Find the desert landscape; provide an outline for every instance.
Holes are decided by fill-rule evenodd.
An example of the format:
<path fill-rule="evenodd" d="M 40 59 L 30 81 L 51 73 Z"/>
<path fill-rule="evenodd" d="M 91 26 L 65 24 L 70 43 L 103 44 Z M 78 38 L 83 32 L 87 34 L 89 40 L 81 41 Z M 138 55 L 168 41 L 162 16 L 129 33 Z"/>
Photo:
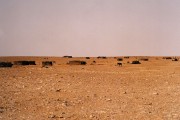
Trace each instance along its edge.
<path fill-rule="evenodd" d="M 0 120 L 180 120 L 180 16 L 180 0 L 0 0 Z"/>
<path fill-rule="evenodd" d="M 180 66 L 179 57 L 146 57 L 136 56 L 106 57 L 102 56 L 98 57 L 79 57 L 66 56 L 62 57 L 0 57 L 0 117 L 1 120 L 57 120 L 61 119 L 68 120 L 180 120 Z M 9 67 L 6 63 L 12 63 Z"/>

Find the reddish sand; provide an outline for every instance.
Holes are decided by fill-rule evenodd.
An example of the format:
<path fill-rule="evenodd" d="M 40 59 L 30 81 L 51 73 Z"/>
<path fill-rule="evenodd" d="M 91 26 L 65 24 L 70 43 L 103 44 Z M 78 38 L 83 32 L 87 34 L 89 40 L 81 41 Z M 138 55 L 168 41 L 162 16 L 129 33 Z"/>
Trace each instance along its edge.
<path fill-rule="evenodd" d="M 0 68 L 0 120 L 53 120 L 57 119 L 76 120 L 180 120 L 180 61 L 175 61 L 162 59 L 162 57 L 149 57 L 149 61 L 140 61 L 142 64 L 134 64 L 126 63 L 140 58 L 131 57 L 128 59 L 123 59 L 122 63 L 122 67 L 115 65 L 117 64 L 117 60 L 113 58 L 104 59 L 90 58 L 92 59 L 78 58 L 67 58 L 49 57 L 45 59 L 45 57 L 0 57 L 0 61 L 11 61 L 11 62 L 19 60 L 35 60 L 38 65 L 32 66 L 14 66 L 11 68 Z M 69 65 L 65 64 L 70 60 L 83 60 L 87 62 L 87 65 Z M 55 61 L 56 63 L 51 67 L 42 67 L 41 62 L 43 61 Z M 92 62 L 96 60 L 96 64 Z"/>

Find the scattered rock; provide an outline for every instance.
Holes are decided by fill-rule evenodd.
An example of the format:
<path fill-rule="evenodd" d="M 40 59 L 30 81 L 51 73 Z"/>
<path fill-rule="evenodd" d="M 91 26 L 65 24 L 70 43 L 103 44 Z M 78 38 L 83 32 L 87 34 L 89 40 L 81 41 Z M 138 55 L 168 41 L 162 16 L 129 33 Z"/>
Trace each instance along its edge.
<path fill-rule="evenodd" d="M 133 61 L 132 62 L 131 64 L 142 64 L 137 60 Z"/>
<path fill-rule="evenodd" d="M 56 115 L 51 115 L 47 118 L 56 118 Z"/>
<path fill-rule="evenodd" d="M 60 92 L 61 90 L 62 89 L 57 89 L 56 92 Z"/>
<path fill-rule="evenodd" d="M 6 110 L 5 109 L 4 107 L 0 107 L 0 113 L 2 113 Z"/>
<path fill-rule="evenodd" d="M 92 118 L 96 117 L 93 115 L 88 116 L 91 118 Z"/>
<path fill-rule="evenodd" d="M 144 105 L 150 105 L 151 107 L 152 103 L 148 103 Z"/>
<path fill-rule="evenodd" d="M 107 102 L 112 101 L 112 99 L 108 99 L 105 101 L 109 101 Z"/>
<path fill-rule="evenodd" d="M 66 106 L 68 106 L 68 102 L 67 101 L 63 101 L 62 106 L 68 107 Z"/>
<path fill-rule="evenodd" d="M 147 104 L 150 105 L 152 105 L 152 103 Z"/>
<path fill-rule="evenodd" d="M 63 114 L 65 114 L 65 112 L 60 113 Z"/>
<path fill-rule="evenodd" d="M 159 95 L 159 93 L 155 92 L 154 91 L 153 95 Z"/>

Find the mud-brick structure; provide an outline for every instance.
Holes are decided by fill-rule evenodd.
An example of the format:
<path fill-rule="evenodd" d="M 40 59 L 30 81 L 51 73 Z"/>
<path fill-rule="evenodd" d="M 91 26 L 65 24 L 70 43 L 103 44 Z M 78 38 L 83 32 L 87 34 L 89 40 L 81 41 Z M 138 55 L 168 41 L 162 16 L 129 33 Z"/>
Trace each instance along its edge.
<path fill-rule="evenodd" d="M 142 64 L 137 60 L 133 61 L 132 62 L 131 64 Z"/>
<path fill-rule="evenodd" d="M 117 58 L 117 61 L 123 61 L 123 58 Z"/>
<path fill-rule="evenodd" d="M 34 61 L 14 61 L 14 65 L 36 65 L 36 62 Z"/>
<path fill-rule="evenodd" d="M 99 56 L 96 58 L 101 59 L 107 59 L 107 57 L 105 56 Z"/>
<path fill-rule="evenodd" d="M 72 56 L 62 56 L 65 58 L 72 58 Z"/>
<path fill-rule="evenodd" d="M 147 58 L 142 58 L 139 60 L 144 61 L 149 61 L 149 59 Z"/>
<path fill-rule="evenodd" d="M 125 59 L 129 59 L 129 56 L 124 56 Z"/>
<path fill-rule="evenodd" d="M 0 67 L 12 67 L 14 65 L 10 62 L 0 62 Z"/>
<path fill-rule="evenodd" d="M 42 61 L 42 67 L 54 66 L 52 65 L 55 64 L 55 61 Z"/>
<path fill-rule="evenodd" d="M 172 59 L 172 57 L 163 57 L 163 59 Z"/>
<path fill-rule="evenodd" d="M 86 65 L 87 64 L 86 61 L 74 60 L 72 61 L 70 61 L 66 64 L 73 65 Z"/>

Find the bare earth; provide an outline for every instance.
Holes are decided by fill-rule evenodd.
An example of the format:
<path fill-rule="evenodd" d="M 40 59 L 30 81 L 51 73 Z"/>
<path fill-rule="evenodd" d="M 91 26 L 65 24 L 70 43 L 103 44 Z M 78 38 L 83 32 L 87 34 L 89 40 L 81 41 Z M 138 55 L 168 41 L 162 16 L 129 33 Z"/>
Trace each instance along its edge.
<path fill-rule="evenodd" d="M 37 64 L 36 66 L 14 66 L 11 68 L 0 68 L 0 120 L 57 120 L 61 119 L 70 120 L 180 120 L 180 61 L 175 61 L 162 59 L 162 57 L 149 57 L 149 61 L 139 61 L 143 64 L 129 64 L 127 61 L 131 62 L 137 58 L 131 57 L 122 61 L 122 67 L 116 66 L 117 60 L 113 58 L 104 59 L 90 58 L 92 59 L 78 58 L 65 58 L 51 57 L 47 59 L 56 61 L 56 64 L 49 68 L 41 67 L 41 62 L 48 60 L 43 57 L 0 57 L 0 61 L 28 60 L 35 60 Z M 65 64 L 70 60 L 83 60 L 87 62 L 87 65 L 69 65 Z M 91 64 L 95 60 L 97 64 Z"/>

